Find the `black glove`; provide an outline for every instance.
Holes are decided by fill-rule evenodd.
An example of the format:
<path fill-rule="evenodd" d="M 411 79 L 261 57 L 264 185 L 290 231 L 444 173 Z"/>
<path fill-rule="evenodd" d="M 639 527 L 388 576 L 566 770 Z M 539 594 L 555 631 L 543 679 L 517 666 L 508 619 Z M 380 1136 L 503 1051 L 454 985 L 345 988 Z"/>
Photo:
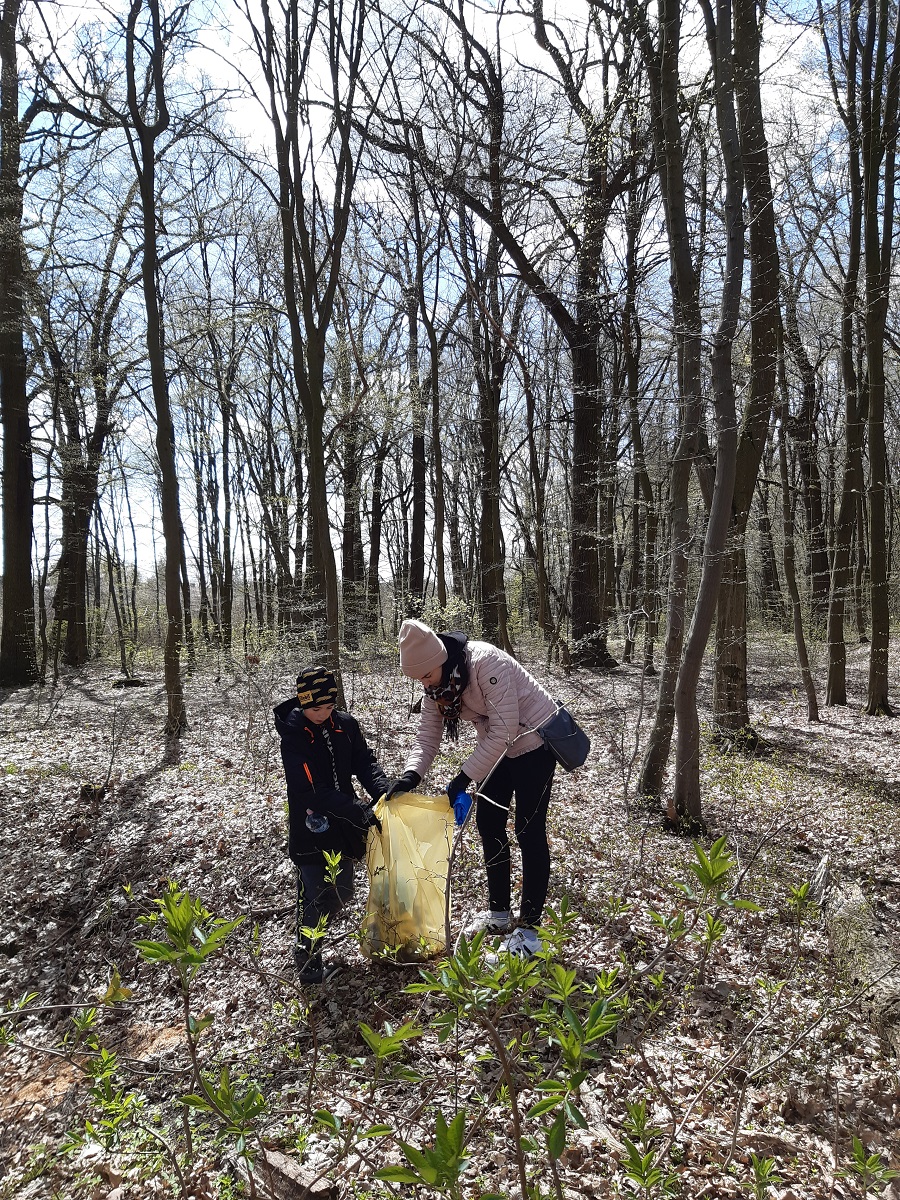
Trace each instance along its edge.
<path fill-rule="evenodd" d="M 392 797 L 396 795 L 413 791 L 421 781 L 421 776 L 416 772 L 412 770 L 408 770 L 398 778 L 393 780 L 385 794 L 385 800 L 389 801 Z"/>
<path fill-rule="evenodd" d="M 380 821 L 374 813 L 374 802 L 369 802 L 361 805 L 363 810 L 368 827 L 376 827 L 380 835 L 382 832 L 382 825 Z"/>
<path fill-rule="evenodd" d="M 448 784 L 446 790 L 452 804 L 455 800 L 459 793 L 467 790 L 472 781 L 470 777 L 464 772 L 460 771 Z"/>

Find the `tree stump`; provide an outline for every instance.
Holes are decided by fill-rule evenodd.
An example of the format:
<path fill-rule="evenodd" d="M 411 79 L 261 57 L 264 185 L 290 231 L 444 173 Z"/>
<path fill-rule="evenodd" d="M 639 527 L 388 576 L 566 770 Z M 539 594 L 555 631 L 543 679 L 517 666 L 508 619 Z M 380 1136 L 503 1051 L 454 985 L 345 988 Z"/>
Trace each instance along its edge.
<path fill-rule="evenodd" d="M 900 963 L 880 920 L 857 882 L 828 878 L 827 862 L 823 869 L 821 864 L 812 888 L 822 908 L 834 957 L 853 987 L 865 989 L 859 1003 L 864 1017 L 878 1035 L 900 1058 Z"/>
<path fill-rule="evenodd" d="M 255 1162 L 253 1172 L 258 1200 L 339 1200 L 340 1189 L 337 1184 L 326 1179 L 319 1179 L 308 1168 L 304 1167 L 295 1159 L 275 1149 L 267 1149 Z M 240 1164 L 239 1169 L 243 1177 L 247 1177 L 246 1165 Z"/>

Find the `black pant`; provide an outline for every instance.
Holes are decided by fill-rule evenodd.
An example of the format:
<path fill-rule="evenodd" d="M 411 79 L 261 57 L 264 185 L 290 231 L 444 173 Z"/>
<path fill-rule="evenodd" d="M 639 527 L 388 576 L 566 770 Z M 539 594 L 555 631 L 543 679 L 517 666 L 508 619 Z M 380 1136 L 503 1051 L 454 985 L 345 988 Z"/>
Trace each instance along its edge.
<path fill-rule="evenodd" d="M 301 931 L 305 928 L 312 930 L 316 928 L 321 918 L 327 920 L 337 913 L 352 896 L 354 888 L 354 861 L 347 856 L 342 856 L 334 884 L 328 881 L 324 856 L 320 856 L 318 861 L 304 862 L 296 866 L 297 897 L 295 923 L 297 945 L 309 953 L 315 953 L 321 950 L 321 937 L 313 938 Z"/>
<path fill-rule="evenodd" d="M 489 800 L 478 797 L 475 821 L 483 844 L 489 891 L 489 906 L 492 911 L 509 911 L 511 903 L 510 845 L 506 829 L 510 804 L 515 794 L 515 835 L 521 851 L 523 884 L 519 924 L 530 927 L 539 925 L 549 885 L 550 855 L 546 832 L 546 817 L 556 760 L 544 745 L 516 758 L 502 760 L 481 791 Z"/>

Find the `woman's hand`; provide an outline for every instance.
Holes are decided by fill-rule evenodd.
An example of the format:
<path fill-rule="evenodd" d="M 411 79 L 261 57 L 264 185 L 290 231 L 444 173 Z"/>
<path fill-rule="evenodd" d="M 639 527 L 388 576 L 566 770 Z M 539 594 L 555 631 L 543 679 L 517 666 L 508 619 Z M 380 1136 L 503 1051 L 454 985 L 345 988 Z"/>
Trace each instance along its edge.
<path fill-rule="evenodd" d="M 473 798 L 467 790 L 472 781 L 466 773 L 461 771 L 453 778 L 447 786 L 446 791 L 454 810 L 455 824 L 460 827 L 465 821 L 473 802 Z"/>
<path fill-rule="evenodd" d="M 393 796 L 410 792 L 414 790 L 421 781 L 421 776 L 415 771 L 409 770 L 399 777 L 393 780 L 385 794 L 384 798 L 386 802 L 391 800 Z"/>

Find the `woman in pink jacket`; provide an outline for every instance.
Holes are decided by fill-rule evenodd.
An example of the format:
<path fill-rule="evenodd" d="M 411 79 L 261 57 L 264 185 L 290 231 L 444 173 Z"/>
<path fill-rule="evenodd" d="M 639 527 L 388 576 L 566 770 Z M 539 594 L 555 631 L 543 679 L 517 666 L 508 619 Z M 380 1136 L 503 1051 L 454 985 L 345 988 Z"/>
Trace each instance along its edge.
<path fill-rule="evenodd" d="M 477 800 L 476 823 L 483 847 L 488 881 L 489 910 L 476 925 L 491 934 L 505 935 L 500 949 L 526 958 L 541 948 L 537 932 L 549 885 L 550 855 L 546 832 L 546 816 L 556 761 L 536 730 L 556 713 L 557 703 L 515 659 L 487 642 L 469 641 L 464 633 L 437 633 L 419 620 L 405 620 L 398 635 L 402 673 L 422 684 L 425 691 L 415 745 L 406 763 L 404 774 L 391 785 L 386 797 L 415 789 L 431 767 L 444 732 L 452 740 L 458 739 L 460 719 L 474 724 L 477 745 L 446 789 L 460 821 L 468 810 L 468 788 L 473 782 L 486 781 Z M 515 835 L 521 850 L 523 886 L 518 927 L 512 932 L 510 858 L 507 821 L 513 795 L 515 799 Z"/>

